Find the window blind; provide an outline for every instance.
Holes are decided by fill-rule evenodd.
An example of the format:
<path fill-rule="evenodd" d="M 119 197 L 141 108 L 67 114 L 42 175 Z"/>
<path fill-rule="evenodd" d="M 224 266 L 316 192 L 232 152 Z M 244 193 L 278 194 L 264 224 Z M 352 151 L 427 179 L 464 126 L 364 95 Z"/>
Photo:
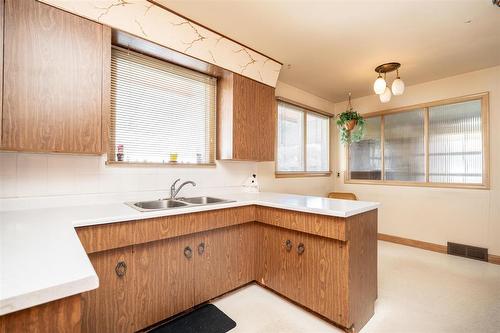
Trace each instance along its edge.
<path fill-rule="evenodd" d="M 108 160 L 114 162 L 188 164 L 213 164 L 215 157 L 215 122 L 216 100 L 216 78 L 151 57 L 114 47 L 112 51 L 111 72 L 111 136 Z"/>

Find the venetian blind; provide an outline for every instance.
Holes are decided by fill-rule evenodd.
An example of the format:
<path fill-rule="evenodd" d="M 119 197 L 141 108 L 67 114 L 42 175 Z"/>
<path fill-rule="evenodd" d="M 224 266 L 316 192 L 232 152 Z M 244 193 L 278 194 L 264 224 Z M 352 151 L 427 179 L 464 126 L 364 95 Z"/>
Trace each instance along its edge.
<path fill-rule="evenodd" d="M 111 67 L 111 134 L 109 160 L 115 162 L 147 163 L 214 164 L 215 136 L 216 78 L 187 69 L 167 62 L 119 48 L 113 48 Z"/>

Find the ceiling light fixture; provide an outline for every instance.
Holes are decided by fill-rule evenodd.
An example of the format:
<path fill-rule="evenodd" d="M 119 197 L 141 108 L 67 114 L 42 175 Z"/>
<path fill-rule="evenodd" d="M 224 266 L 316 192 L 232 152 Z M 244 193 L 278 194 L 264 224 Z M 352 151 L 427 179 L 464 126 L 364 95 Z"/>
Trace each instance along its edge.
<path fill-rule="evenodd" d="M 376 94 L 378 94 L 381 102 L 386 103 L 390 101 L 392 95 L 396 96 L 403 95 L 405 88 L 405 84 L 401 79 L 399 75 L 399 69 L 401 66 L 401 64 L 396 62 L 390 62 L 378 66 L 374 69 L 378 74 L 378 76 L 374 83 L 373 87 Z M 392 83 L 390 90 L 386 80 L 386 73 L 397 71 L 396 78 Z M 385 74 L 383 79 L 381 73 Z"/>

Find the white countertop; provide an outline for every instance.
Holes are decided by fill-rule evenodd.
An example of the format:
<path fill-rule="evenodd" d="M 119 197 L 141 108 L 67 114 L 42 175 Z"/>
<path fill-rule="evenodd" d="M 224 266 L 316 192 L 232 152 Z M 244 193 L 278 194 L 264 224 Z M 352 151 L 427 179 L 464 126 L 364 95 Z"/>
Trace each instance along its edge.
<path fill-rule="evenodd" d="M 23 309 L 97 288 L 99 284 L 97 276 L 76 234 L 75 227 L 134 220 L 250 205 L 258 205 L 339 217 L 347 217 L 375 209 L 379 207 L 379 203 L 330 199 L 320 197 L 260 192 L 262 193 L 239 193 L 214 196 L 235 201 L 230 203 L 180 208 L 150 212 L 140 212 L 120 202 L 107 204 L 71 206 L 26 210 L 0 211 L 0 315 Z"/>

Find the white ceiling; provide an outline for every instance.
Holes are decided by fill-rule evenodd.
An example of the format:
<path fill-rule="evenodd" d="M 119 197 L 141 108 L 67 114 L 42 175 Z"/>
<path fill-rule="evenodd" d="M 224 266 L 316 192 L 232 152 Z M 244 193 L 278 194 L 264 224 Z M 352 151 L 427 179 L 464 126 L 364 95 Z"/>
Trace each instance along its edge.
<path fill-rule="evenodd" d="M 345 100 L 348 92 L 352 92 L 354 97 L 373 94 L 372 85 L 376 77 L 374 68 L 381 63 L 395 61 L 402 63 L 400 75 L 407 85 L 438 79 L 500 64 L 500 8 L 492 5 L 492 0 L 329 0 L 239 0 L 155 0 L 160 4 L 284 63 L 279 80 L 334 102 Z"/>

